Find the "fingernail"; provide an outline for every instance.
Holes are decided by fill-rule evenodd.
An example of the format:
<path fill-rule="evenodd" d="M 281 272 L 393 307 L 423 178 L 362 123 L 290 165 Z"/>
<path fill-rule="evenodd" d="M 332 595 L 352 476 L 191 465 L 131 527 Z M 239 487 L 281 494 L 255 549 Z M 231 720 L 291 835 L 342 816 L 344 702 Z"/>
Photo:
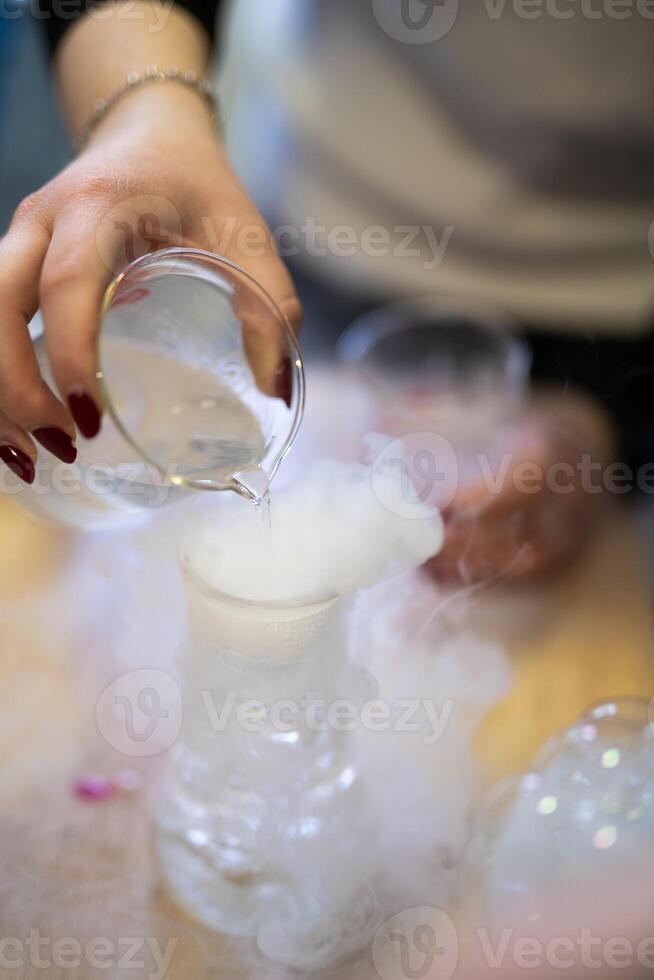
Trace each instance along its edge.
<path fill-rule="evenodd" d="M 284 401 L 289 409 L 291 405 L 293 383 L 293 374 L 291 358 L 285 355 L 275 373 L 275 394 Z"/>
<path fill-rule="evenodd" d="M 66 463 L 70 463 L 74 462 L 77 456 L 77 450 L 70 436 L 62 430 L 56 427 L 40 427 L 32 431 L 33 437 L 46 449 L 62 461 Z"/>
<path fill-rule="evenodd" d="M 31 458 L 21 450 L 9 444 L 0 445 L 0 459 L 22 480 L 28 484 L 32 484 L 35 477 L 35 465 Z"/>
<path fill-rule="evenodd" d="M 90 439 L 96 436 L 100 430 L 101 420 L 101 416 L 99 410 L 94 401 L 87 393 L 81 390 L 75 390 L 68 394 L 68 403 L 75 422 L 79 430 L 85 438 Z"/>

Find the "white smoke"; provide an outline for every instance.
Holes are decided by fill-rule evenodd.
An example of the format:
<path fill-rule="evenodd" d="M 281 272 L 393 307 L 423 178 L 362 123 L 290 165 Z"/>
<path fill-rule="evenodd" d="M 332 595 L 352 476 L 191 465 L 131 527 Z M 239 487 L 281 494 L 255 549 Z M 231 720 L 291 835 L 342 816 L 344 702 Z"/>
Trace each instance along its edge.
<path fill-rule="evenodd" d="M 95 702 L 109 680 L 142 666 L 169 669 L 185 632 L 185 604 L 175 556 L 184 533 L 194 572 L 214 587 L 254 599 L 272 600 L 330 592 L 347 595 L 363 589 L 352 616 L 353 657 L 370 674 L 373 696 L 391 703 L 395 721 L 400 700 L 420 701 L 416 730 L 404 732 L 397 724 L 380 733 L 358 731 L 355 746 L 367 791 L 367 811 L 361 818 L 371 832 L 357 840 L 356 862 L 333 860 L 320 847 L 300 871 L 308 885 L 329 873 L 329 886 L 338 895 L 336 876 L 347 893 L 347 879 L 361 869 L 378 868 L 378 898 L 386 915 L 415 904 L 449 907 L 467 830 L 466 819 L 478 789 L 477 769 L 469 740 L 484 714 L 509 686 L 509 672 L 501 650 L 465 629 L 446 625 L 438 612 L 443 597 L 428 576 L 410 571 L 439 550 L 443 539 L 440 515 L 426 507 L 420 520 L 401 518 L 379 500 L 366 467 L 358 464 L 318 463 L 304 480 L 274 495 L 267 551 L 259 545 L 265 512 L 258 515 L 251 504 L 225 495 L 206 495 L 153 514 L 142 526 L 90 536 L 72 532 L 62 535 L 56 580 L 47 576 L 22 602 L 4 610 L 8 644 L 12 633 L 33 631 L 35 623 L 48 622 L 42 646 L 44 660 L 71 664 L 79 674 L 77 697 L 88 702 L 87 716 L 77 735 L 80 767 L 118 764 L 94 729 Z M 434 741 L 434 717 L 424 705 L 431 704 L 443 725 Z"/>
<path fill-rule="evenodd" d="M 257 515 L 250 504 L 233 498 L 210 518 L 205 509 L 195 529 L 185 538 L 184 551 L 189 567 L 198 579 L 221 592 L 253 600 L 269 601 L 333 595 L 349 595 L 374 584 L 394 573 L 417 567 L 439 551 L 443 541 L 443 525 L 438 511 L 425 505 L 413 505 L 411 518 L 402 517 L 401 481 L 392 472 L 375 472 L 361 464 L 323 461 L 312 465 L 305 479 L 272 495 L 270 527 L 264 509 Z"/>

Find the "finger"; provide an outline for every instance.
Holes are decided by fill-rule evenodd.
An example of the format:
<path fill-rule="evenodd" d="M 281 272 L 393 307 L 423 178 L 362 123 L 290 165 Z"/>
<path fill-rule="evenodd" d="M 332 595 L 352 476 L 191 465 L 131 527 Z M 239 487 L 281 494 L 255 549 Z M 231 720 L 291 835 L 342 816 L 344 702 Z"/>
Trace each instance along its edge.
<path fill-rule="evenodd" d="M 38 286 L 41 268 L 51 238 L 46 224 L 36 218 L 29 205 L 19 210 L 9 231 L 0 244 L 0 267 L 3 271 L 0 281 L 0 329 L 3 333 L 0 348 L 0 411 L 14 422 L 20 430 L 30 432 L 44 446 L 65 462 L 72 462 L 76 456 L 74 441 L 75 431 L 68 412 L 42 378 L 27 326 L 38 306 Z M 28 446 L 33 450 L 33 443 L 29 439 Z"/>
<path fill-rule="evenodd" d="M 40 287 L 41 307 L 44 320 L 46 345 L 53 375 L 61 394 L 67 401 L 76 425 L 84 437 L 92 438 L 98 434 L 101 424 L 102 395 L 96 373 L 96 340 L 103 296 L 112 273 L 99 254 L 96 244 L 92 215 L 81 222 L 75 214 L 63 213 L 56 221 L 52 238 L 43 267 Z"/>
<path fill-rule="evenodd" d="M 263 218 L 253 207 L 245 192 L 236 183 L 229 189 L 229 173 L 222 185 L 223 200 L 219 211 L 210 208 L 208 218 L 203 218 L 191 229 L 194 236 L 212 251 L 220 253 L 241 267 L 260 284 L 282 313 L 294 333 L 298 335 L 302 324 L 302 308 L 290 272 L 278 253 L 271 232 Z"/>
<path fill-rule="evenodd" d="M 302 310 L 290 273 L 274 248 L 270 231 L 257 213 L 248 212 L 250 217 L 241 217 L 237 225 L 232 228 L 224 222 L 220 238 L 226 257 L 246 271 L 263 291 L 255 289 L 238 291 L 234 299 L 234 308 L 242 323 L 244 347 L 258 387 L 267 394 L 282 398 L 290 407 L 292 396 L 295 350 L 290 347 L 287 331 L 296 336 L 302 324 Z M 220 218 L 210 220 L 212 229 L 221 227 Z M 273 309 L 268 302 L 268 298 L 273 300 Z"/>
<path fill-rule="evenodd" d="M 290 273 L 270 242 L 264 255 L 252 257 L 244 256 L 242 261 L 248 264 L 243 266 L 264 289 L 273 300 L 286 319 L 295 336 L 299 333 L 302 325 L 303 311 Z"/>
<path fill-rule="evenodd" d="M 26 433 L 7 416 L 0 412 L 0 460 L 25 483 L 30 484 L 34 482 L 37 453 L 34 444 Z"/>
<path fill-rule="evenodd" d="M 290 346 L 288 333 L 294 333 L 282 306 L 276 305 L 281 317 L 257 296 L 249 293 L 244 293 L 236 297 L 235 310 L 242 322 L 244 348 L 258 387 L 264 392 L 274 397 L 281 397 L 290 408 L 293 394 L 293 361 L 297 359 L 295 352 Z M 293 315 L 298 317 L 299 301 L 290 300 L 283 305 L 287 311 L 290 303 L 294 311 Z"/>

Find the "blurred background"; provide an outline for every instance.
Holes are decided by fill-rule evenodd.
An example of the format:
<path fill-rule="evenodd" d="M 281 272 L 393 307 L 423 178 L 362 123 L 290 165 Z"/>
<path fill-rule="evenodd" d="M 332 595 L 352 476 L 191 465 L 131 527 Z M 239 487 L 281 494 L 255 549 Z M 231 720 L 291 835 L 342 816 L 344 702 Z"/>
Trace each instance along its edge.
<path fill-rule="evenodd" d="M 70 156 L 69 144 L 59 117 L 48 69 L 45 44 L 37 23 L 26 15 L 10 20 L 0 20 L 0 226 L 5 229 L 19 201 L 27 194 L 36 189 L 60 170 Z"/>

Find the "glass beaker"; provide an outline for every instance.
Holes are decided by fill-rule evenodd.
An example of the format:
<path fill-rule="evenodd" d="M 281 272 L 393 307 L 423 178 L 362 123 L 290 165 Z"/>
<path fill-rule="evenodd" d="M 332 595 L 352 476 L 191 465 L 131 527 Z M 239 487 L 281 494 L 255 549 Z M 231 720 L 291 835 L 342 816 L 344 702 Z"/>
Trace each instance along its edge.
<path fill-rule="evenodd" d="M 369 426 L 391 439 L 407 438 L 410 472 L 419 488 L 425 481 L 431 481 L 437 494 L 432 502 L 439 504 L 437 466 L 444 465 L 449 472 L 443 476 L 442 494 L 451 495 L 455 485 L 473 483 L 484 476 L 483 465 L 493 468 L 497 454 L 505 451 L 527 386 L 531 354 L 508 317 L 491 308 L 456 298 L 435 296 L 403 301 L 366 313 L 355 321 L 339 339 L 338 350 L 340 360 L 350 368 L 369 394 Z M 426 456 L 433 452 L 448 458 L 426 464 Z M 438 437 L 438 442 L 429 439 L 430 434 Z"/>
<path fill-rule="evenodd" d="M 196 249 L 172 248 L 145 255 L 129 265 L 110 285 L 104 298 L 97 344 L 97 373 L 106 407 L 101 433 L 94 440 L 78 439 L 78 461 L 65 465 L 40 448 L 34 485 L 14 491 L 17 500 L 33 512 L 57 522 L 90 528 L 119 524 L 142 515 L 143 509 L 173 501 L 193 490 L 233 491 L 260 500 L 297 434 L 304 408 L 304 376 L 301 354 L 293 331 L 271 297 L 247 272 L 225 258 Z M 34 342 L 44 379 L 53 385 L 42 337 Z"/>
<path fill-rule="evenodd" d="M 351 734 L 328 723 L 320 709 L 342 699 L 362 701 L 367 687 L 359 669 L 349 664 L 346 622 L 348 601 L 331 595 L 262 603 L 224 594 L 199 581 L 181 554 L 189 611 L 189 633 L 177 660 L 183 707 L 183 726 L 156 804 L 157 850 L 164 877 L 182 907 L 200 921 L 223 932 L 257 938 L 260 951 L 270 959 L 296 968 L 319 969 L 369 943 L 380 921 L 371 880 L 374 872 L 359 856 L 368 830 L 361 797 L 362 787 Z"/>

